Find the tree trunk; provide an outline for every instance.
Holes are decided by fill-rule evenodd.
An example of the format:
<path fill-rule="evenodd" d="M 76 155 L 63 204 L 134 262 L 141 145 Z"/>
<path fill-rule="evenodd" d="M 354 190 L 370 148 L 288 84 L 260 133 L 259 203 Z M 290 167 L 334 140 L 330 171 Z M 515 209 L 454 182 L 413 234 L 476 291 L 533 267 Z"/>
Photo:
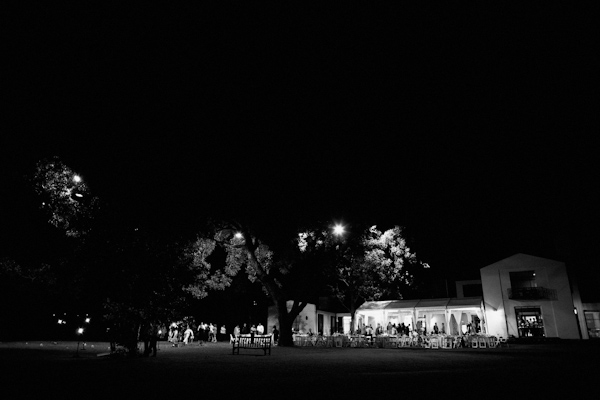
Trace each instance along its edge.
<path fill-rule="evenodd" d="M 285 346 L 289 347 L 293 346 L 292 326 L 295 319 L 307 304 L 304 302 L 294 302 L 292 309 L 288 311 L 287 306 L 287 300 L 281 299 L 276 302 L 280 327 L 279 346 Z"/>
<path fill-rule="evenodd" d="M 287 309 L 287 301 L 278 302 L 277 306 L 278 312 L 278 316 L 280 327 L 280 333 L 278 345 L 281 346 L 289 347 L 293 346 L 293 342 L 292 329 L 293 319 L 289 318 L 289 315 Z"/>
<path fill-rule="evenodd" d="M 355 329 L 355 319 L 356 309 L 355 302 L 351 302 L 350 307 L 351 320 L 351 324 L 350 333 L 353 334 Z"/>

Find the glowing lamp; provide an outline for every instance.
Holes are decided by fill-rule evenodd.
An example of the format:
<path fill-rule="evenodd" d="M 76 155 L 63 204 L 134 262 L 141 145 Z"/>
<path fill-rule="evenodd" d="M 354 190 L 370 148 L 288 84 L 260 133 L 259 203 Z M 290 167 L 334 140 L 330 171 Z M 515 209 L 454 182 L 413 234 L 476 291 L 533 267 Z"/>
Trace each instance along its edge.
<path fill-rule="evenodd" d="M 235 238 L 239 239 L 243 238 L 243 236 L 241 232 L 237 232 L 235 235 Z"/>
<path fill-rule="evenodd" d="M 340 236 L 338 235 L 342 235 L 344 232 L 345 231 L 343 226 L 339 224 L 336 224 L 333 230 L 334 234 Z"/>
<path fill-rule="evenodd" d="M 89 317 L 85 319 L 85 323 L 90 323 L 90 318 Z"/>
<path fill-rule="evenodd" d="M 81 178 L 79 175 L 74 175 L 73 177 L 73 181 L 77 183 L 81 182 L 82 179 Z"/>
<path fill-rule="evenodd" d="M 81 335 L 82 333 L 83 335 L 84 330 L 83 328 L 78 328 L 77 333 Z"/>

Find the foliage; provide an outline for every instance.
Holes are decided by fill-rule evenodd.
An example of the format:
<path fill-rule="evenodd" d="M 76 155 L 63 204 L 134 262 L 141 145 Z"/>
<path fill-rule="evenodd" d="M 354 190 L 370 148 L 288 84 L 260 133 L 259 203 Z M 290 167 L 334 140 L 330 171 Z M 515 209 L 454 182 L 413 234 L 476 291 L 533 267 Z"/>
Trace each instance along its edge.
<path fill-rule="evenodd" d="M 66 235 L 76 237 L 86 234 L 90 228 L 89 223 L 98 207 L 98 199 L 92 196 L 86 183 L 57 157 L 38 162 L 32 181 L 35 192 L 42 198 L 41 207 L 48 214 L 48 223 L 64 231 Z"/>
<path fill-rule="evenodd" d="M 80 265 L 84 266 L 80 272 L 86 288 L 87 303 L 103 303 L 104 318 L 118 337 L 118 341 L 126 345 L 136 343 L 142 324 L 149 322 L 159 322 L 165 324 L 179 318 L 187 312 L 191 298 L 184 288 L 195 280 L 195 272 L 187 260 L 185 250 L 186 246 L 141 229 L 124 227 L 120 232 L 114 230 L 95 232 L 88 239 L 80 254 Z"/>
<path fill-rule="evenodd" d="M 265 292 L 270 298 L 278 311 L 281 332 L 280 345 L 292 345 L 291 330 L 292 322 L 306 304 L 306 299 L 297 297 L 299 292 L 291 290 L 293 286 L 289 277 L 294 269 L 294 265 L 292 261 L 283 257 L 277 258 L 272 250 L 246 227 L 236 222 L 221 222 L 212 227 L 212 235 L 198 238 L 193 247 L 193 264 L 198 276 L 194 286 L 186 288 L 197 297 L 205 297 L 209 290 L 222 289 L 231 285 L 232 277 L 243 270 L 251 282 L 259 281 Z M 216 268 L 207 261 L 209 257 L 217 247 L 223 249 L 225 256 L 221 268 Z M 293 300 L 293 306 L 288 311 L 287 300 Z"/>
<path fill-rule="evenodd" d="M 420 262 L 408 246 L 401 227 L 397 226 L 382 232 L 372 225 L 356 234 L 346 233 L 335 235 L 328 229 L 313 229 L 302 232 L 298 235 L 297 244 L 299 251 L 322 265 L 327 275 L 327 282 L 330 290 L 351 313 L 353 318 L 358 302 L 378 300 L 385 298 L 402 298 L 402 292 L 415 283 L 415 272 L 422 268 L 429 268 L 428 264 Z"/>

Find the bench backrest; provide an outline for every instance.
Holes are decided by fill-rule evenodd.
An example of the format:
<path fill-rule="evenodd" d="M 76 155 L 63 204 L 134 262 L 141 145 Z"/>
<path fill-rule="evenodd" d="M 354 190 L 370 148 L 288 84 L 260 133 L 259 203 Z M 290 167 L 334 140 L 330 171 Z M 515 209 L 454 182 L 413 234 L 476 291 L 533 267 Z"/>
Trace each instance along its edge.
<path fill-rule="evenodd" d="M 267 346 L 271 344 L 271 335 L 255 335 L 254 337 L 248 336 L 240 336 L 238 339 L 238 345 L 241 347 L 262 347 Z"/>

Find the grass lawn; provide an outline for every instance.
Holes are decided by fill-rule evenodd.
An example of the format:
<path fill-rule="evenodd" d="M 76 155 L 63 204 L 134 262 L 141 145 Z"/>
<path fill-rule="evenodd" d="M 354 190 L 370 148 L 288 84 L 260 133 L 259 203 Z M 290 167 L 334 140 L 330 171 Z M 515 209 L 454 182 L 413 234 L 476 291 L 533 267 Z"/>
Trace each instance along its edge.
<path fill-rule="evenodd" d="M 270 356 L 258 350 L 240 350 L 240 355 L 232 356 L 229 343 L 214 343 L 173 348 L 166 342 L 160 342 L 158 357 L 114 358 L 97 355 L 108 352 L 108 343 L 90 342 L 75 358 L 77 342 L 30 342 L 0 343 L 0 365 L 2 369 L 2 390 L 11 396 L 6 399 L 47 397 L 74 398 L 100 397 L 107 398 L 169 398 L 173 396 L 226 396 L 219 400 L 234 400 L 229 396 L 245 396 L 249 398 L 325 399 L 348 395 L 352 398 L 403 398 L 415 396 L 426 398 L 511 398 L 529 394 L 551 398 L 580 396 L 598 394 L 600 341 L 565 341 L 549 344 L 512 345 L 508 348 L 486 349 L 372 349 L 303 347 L 299 348 L 274 347 Z"/>

